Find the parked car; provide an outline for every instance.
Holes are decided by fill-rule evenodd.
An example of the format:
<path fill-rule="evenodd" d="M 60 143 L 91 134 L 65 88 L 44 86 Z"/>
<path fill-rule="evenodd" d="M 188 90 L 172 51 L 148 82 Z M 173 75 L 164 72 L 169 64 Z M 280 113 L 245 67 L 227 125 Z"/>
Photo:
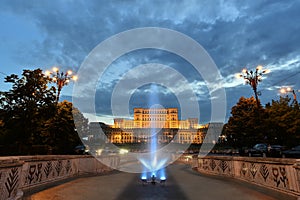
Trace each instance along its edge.
<path fill-rule="evenodd" d="M 286 151 L 286 147 L 281 145 L 269 145 L 268 148 L 267 156 L 270 157 L 268 156 L 273 157 L 282 157 L 282 153 L 285 149 Z"/>
<path fill-rule="evenodd" d="M 259 156 L 266 157 L 267 155 L 268 149 L 268 145 L 263 143 L 259 143 L 261 144 L 257 144 L 253 146 L 253 148 L 248 149 L 244 152 L 247 153 L 249 157 L 255 156 Z"/>
<path fill-rule="evenodd" d="M 300 158 L 300 145 L 293 147 L 292 149 L 283 151 L 282 153 L 282 157 L 285 158 L 285 157 L 290 158 Z"/>
<path fill-rule="evenodd" d="M 261 144 L 257 144 L 252 148 L 246 150 L 245 153 L 247 155 L 250 157 L 254 156 L 271 157 L 282 157 L 282 153 L 285 149 L 286 151 L 286 147 L 281 145 L 270 145 L 263 143 L 259 143 Z"/>
<path fill-rule="evenodd" d="M 89 154 L 89 148 L 87 146 L 83 145 L 79 145 L 74 148 L 74 152 L 77 154 L 84 155 Z"/>

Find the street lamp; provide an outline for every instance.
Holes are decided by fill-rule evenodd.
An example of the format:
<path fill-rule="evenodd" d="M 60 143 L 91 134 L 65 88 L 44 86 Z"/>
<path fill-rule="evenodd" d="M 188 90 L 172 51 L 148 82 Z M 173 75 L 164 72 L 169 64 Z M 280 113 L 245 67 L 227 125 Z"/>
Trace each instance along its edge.
<path fill-rule="evenodd" d="M 47 70 L 45 73 L 46 76 L 51 78 L 51 80 L 55 83 L 56 83 L 58 91 L 56 99 L 56 102 L 60 101 L 59 100 L 60 93 L 63 87 L 63 86 L 67 85 L 70 81 L 71 80 L 75 81 L 79 78 L 75 75 L 71 75 L 74 73 L 70 70 L 68 70 L 68 71 L 64 73 L 59 71 L 59 68 L 53 66 L 52 71 Z"/>
<path fill-rule="evenodd" d="M 285 87 L 287 88 L 282 88 L 280 89 L 280 93 L 285 94 L 291 92 L 293 95 L 293 103 L 296 103 L 297 101 L 296 92 L 300 92 L 300 90 L 296 90 L 296 91 L 290 87 Z"/>
<path fill-rule="evenodd" d="M 257 89 L 258 83 L 262 81 L 262 75 L 270 72 L 271 71 L 267 69 L 263 70 L 262 71 L 262 66 L 257 66 L 255 71 L 248 71 L 247 69 L 243 69 L 241 74 L 238 74 L 239 79 L 240 78 L 244 78 L 245 82 L 251 86 L 254 92 L 258 108 L 260 104 L 258 97 Z"/>

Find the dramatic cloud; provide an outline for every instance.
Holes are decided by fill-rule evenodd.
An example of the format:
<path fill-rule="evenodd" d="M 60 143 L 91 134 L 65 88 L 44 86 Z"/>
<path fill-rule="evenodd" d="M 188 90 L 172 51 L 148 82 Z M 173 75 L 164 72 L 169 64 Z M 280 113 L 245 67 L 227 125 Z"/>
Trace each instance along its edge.
<path fill-rule="evenodd" d="M 120 57 L 111 64 L 97 83 L 85 82 L 86 88 L 76 98 L 86 99 L 96 87 L 96 109 L 99 115 L 111 119 L 111 97 L 115 88 L 125 74 L 140 65 L 151 63 L 163 64 L 176 70 L 188 81 L 188 85 L 179 81 L 174 84 L 174 89 L 160 87 L 158 95 L 163 106 L 174 106 L 178 105 L 175 93 L 184 95 L 190 86 L 195 96 L 185 95 L 186 100 L 192 101 L 198 101 L 201 111 L 200 122 L 208 122 L 210 118 L 210 101 L 217 97 L 212 93 L 222 87 L 226 89 L 228 117 L 231 108 L 238 100 L 240 96 L 250 97 L 253 93 L 249 85 L 245 85 L 243 80 L 235 78 L 235 74 L 240 72 L 244 68 L 255 69 L 256 65 L 261 65 L 272 70 L 258 86 L 258 90 L 262 92 L 261 100 L 263 104 L 279 97 L 278 91 L 281 86 L 289 86 L 300 88 L 299 76 L 300 72 L 300 40 L 299 35 L 300 25 L 297 21 L 300 17 L 300 1 L 226 1 L 222 0 L 210 1 L 199 1 L 195 0 L 179 1 L 78 1 L 68 0 L 64 1 L 12 0 L 5 0 L 1 2 L 0 13 L 0 22 L 1 26 L 0 37 L 1 41 L 0 50 L 1 55 L 0 66 L 0 90 L 8 88 L 3 83 L 4 74 L 20 73 L 23 68 L 39 68 L 46 69 L 54 65 L 77 71 L 84 60 L 97 45 L 113 35 L 133 28 L 150 27 L 160 27 L 167 28 L 182 32 L 201 44 L 212 58 L 219 69 L 224 79 L 212 86 L 213 90 L 209 91 L 207 83 L 185 59 L 172 53 L 153 49 L 146 49 L 134 51 Z M 121 85 L 122 92 L 117 95 L 121 102 L 124 95 L 131 95 L 129 109 L 138 106 L 146 106 L 147 99 L 151 93 L 147 85 L 141 85 L 133 91 L 130 85 Z M 80 78 L 87 80 L 97 73 L 98 67 L 96 64 L 92 71 L 82 74 Z M 160 74 L 166 83 L 172 83 L 174 77 L 161 70 Z M 132 75 L 132 81 L 135 77 L 141 79 L 152 78 L 150 74 L 140 72 Z M 72 96 L 71 87 L 63 89 L 65 96 Z M 93 111 L 85 110 L 86 114 Z"/>

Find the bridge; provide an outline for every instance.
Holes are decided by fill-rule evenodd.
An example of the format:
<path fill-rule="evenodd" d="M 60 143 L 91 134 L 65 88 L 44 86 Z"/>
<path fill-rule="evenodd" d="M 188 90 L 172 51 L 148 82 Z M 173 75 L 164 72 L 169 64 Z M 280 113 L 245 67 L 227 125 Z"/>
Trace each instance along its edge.
<path fill-rule="evenodd" d="M 91 156 L 35 156 L 13 157 L 2 157 L 0 160 L 0 200 L 13 199 L 39 200 L 54 199 L 56 200 L 73 199 L 174 199 L 265 199 L 270 200 L 281 199 L 300 199 L 300 162 L 296 159 L 264 158 L 231 157 L 227 156 L 213 156 L 201 157 L 189 155 L 184 155 L 177 161 L 166 168 L 167 180 L 164 184 L 143 184 L 140 179 L 140 174 L 127 173 L 112 169 L 101 163 Z M 118 156 L 109 156 L 102 158 L 103 162 L 108 162 L 115 168 L 121 167 Z"/>

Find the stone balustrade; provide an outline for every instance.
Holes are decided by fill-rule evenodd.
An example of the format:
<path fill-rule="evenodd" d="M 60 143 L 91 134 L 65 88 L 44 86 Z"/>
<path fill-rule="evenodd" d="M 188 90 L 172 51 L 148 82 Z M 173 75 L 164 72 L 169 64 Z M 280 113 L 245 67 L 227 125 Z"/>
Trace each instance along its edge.
<path fill-rule="evenodd" d="M 188 165 L 192 165 L 192 163 L 193 163 L 195 159 L 194 160 L 194 156 L 186 154 L 182 155 L 176 160 L 176 162 L 190 164 Z M 174 157 L 173 160 L 175 159 Z"/>
<path fill-rule="evenodd" d="M 119 164 L 119 156 L 106 156 L 99 158 L 100 162 L 92 156 L 64 155 L 48 155 L 46 156 L 31 156 L 9 157 L 0 157 L 0 200 L 6 200 L 21 199 L 24 192 L 49 184 L 69 178 L 83 175 L 84 174 L 95 174 L 104 173 L 113 169 L 101 163 L 107 163 L 114 168 L 117 168 Z"/>
<path fill-rule="evenodd" d="M 193 156 L 192 162 L 188 156 L 185 160 L 184 155 L 181 161 L 185 161 L 189 164 L 191 164 L 192 168 L 202 173 L 206 174 L 222 176 L 239 179 L 245 181 L 249 183 L 254 184 L 286 193 L 296 196 L 300 196 L 300 160 L 294 159 L 271 158 L 249 157 L 240 157 L 218 156 L 209 156 L 203 157 Z"/>
<path fill-rule="evenodd" d="M 108 156 L 100 157 L 101 162 L 91 156 L 56 156 L 53 155 L 49 156 L 32 156 L 10 157 L 0 157 L 0 200 L 6 200 L 21 199 L 24 192 L 34 189 L 66 179 L 83 175 L 84 174 L 101 174 L 112 170 L 108 165 L 114 168 L 118 168 L 120 161 L 119 156 Z M 201 173 L 222 176 L 239 179 L 247 182 L 297 196 L 300 196 L 300 160 L 294 159 L 268 158 L 239 157 L 219 156 L 210 156 L 202 157 L 187 155 L 183 155 L 176 161 L 190 164 L 193 168 Z"/>

